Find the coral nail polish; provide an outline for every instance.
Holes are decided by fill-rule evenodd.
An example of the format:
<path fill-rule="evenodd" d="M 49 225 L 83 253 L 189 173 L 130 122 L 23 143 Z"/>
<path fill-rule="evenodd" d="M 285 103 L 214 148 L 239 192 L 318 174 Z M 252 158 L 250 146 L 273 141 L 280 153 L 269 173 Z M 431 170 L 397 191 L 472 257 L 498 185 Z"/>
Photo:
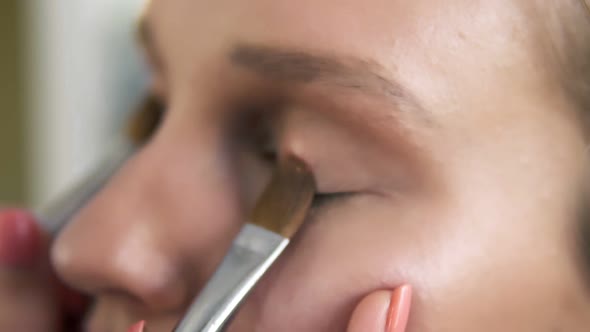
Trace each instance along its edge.
<path fill-rule="evenodd" d="M 410 312 L 412 295 L 412 287 L 409 285 L 404 285 L 399 287 L 393 292 L 390 304 L 387 321 L 386 332 L 405 332 Z"/>
<path fill-rule="evenodd" d="M 0 267 L 26 267 L 35 263 L 40 256 L 41 248 L 41 235 L 39 227 L 35 218 L 31 213 L 23 210 L 12 209 L 0 211 Z"/>
<path fill-rule="evenodd" d="M 129 328 L 127 332 L 145 332 L 144 327 L 145 329 L 145 321 L 140 321 Z"/>

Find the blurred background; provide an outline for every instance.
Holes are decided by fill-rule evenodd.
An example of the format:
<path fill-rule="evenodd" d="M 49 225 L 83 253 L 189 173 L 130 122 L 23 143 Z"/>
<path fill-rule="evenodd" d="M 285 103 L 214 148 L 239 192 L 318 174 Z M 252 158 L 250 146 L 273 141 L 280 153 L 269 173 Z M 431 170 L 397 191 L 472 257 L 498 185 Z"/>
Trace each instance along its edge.
<path fill-rule="evenodd" d="M 146 80 L 146 71 L 135 43 L 135 23 L 146 0 L 1 0 L 0 5 L 0 107 L 0 205 L 37 206 L 65 189 L 95 165 L 121 130 L 124 120 L 140 99 Z"/>

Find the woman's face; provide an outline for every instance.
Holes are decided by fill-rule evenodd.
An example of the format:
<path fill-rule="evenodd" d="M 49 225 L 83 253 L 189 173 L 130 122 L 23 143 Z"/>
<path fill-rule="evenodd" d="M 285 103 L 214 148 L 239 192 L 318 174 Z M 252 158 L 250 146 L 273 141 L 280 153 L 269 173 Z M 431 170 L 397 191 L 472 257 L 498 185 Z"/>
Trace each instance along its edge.
<path fill-rule="evenodd" d="M 584 137 L 574 111 L 544 61 L 535 24 L 534 1 L 422 0 L 418 1 L 218 0 L 155 0 L 147 12 L 147 40 L 154 67 L 153 90 L 166 104 L 166 114 L 157 132 L 61 234 L 53 249 L 53 260 L 61 276 L 72 285 L 92 294 L 97 299 L 89 321 L 92 331 L 119 331 L 140 319 L 147 319 L 151 331 L 169 331 L 218 265 L 270 175 L 276 160 L 293 154 L 311 165 L 321 194 L 291 247 L 249 298 L 228 331 L 343 332 L 356 301 L 374 290 L 391 289 L 408 282 L 416 292 L 408 331 L 425 332 L 452 331 L 586 331 L 590 323 L 590 304 L 576 242 L 580 222 L 578 216 L 587 162 Z"/>

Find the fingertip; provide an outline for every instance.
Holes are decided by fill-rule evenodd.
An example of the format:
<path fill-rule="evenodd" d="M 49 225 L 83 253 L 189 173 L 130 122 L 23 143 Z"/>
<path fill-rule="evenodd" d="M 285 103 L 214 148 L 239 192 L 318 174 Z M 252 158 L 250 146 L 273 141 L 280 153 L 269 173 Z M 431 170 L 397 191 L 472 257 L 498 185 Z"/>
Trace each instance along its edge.
<path fill-rule="evenodd" d="M 380 290 L 370 294 L 361 300 L 353 312 L 351 319 L 349 323 L 348 332 L 384 332 L 387 324 L 388 315 L 392 297 L 394 292 L 386 290 Z"/>
<path fill-rule="evenodd" d="M 33 214 L 25 210 L 17 209 L 5 209 L 0 211 L 0 266 L 16 268 L 33 266 L 41 256 L 42 238 L 42 233 L 36 219 Z"/>
<path fill-rule="evenodd" d="M 143 320 L 131 326 L 127 331 L 128 332 L 146 332 L 145 329 L 145 323 L 147 323 Z"/>
<path fill-rule="evenodd" d="M 409 285 L 404 285 L 395 289 L 391 296 L 390 304 L 387 316 L 386 332 L 405 332 L 409 317 L 411 306 L 413 288 Z"/>

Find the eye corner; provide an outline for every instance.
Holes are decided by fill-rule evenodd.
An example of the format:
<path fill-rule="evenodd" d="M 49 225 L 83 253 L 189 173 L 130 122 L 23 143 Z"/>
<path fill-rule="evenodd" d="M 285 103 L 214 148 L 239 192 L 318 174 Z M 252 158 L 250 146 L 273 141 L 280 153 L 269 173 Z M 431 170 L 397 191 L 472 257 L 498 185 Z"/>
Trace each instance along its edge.
<path fill-rule="evenodd" d="M 142 145 L 150 139 L 157 130 L 161 123 L 164 115 L 164 104 L 160 98 L 153 94 L 147 94 L 139 103 L 135 111 L 131 115 L 127 123 L 126 132 L 127 136 L 131 141 L 133 143 L 137 145 Z"/>

